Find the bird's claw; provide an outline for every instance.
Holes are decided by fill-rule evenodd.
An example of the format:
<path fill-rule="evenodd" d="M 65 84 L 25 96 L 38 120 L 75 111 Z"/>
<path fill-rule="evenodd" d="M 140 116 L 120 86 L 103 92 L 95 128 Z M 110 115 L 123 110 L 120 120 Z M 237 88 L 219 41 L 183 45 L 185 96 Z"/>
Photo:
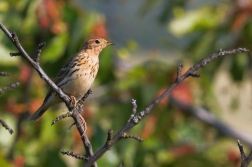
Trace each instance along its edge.
<path fill-rule="evenodd" d="M 76 99 L 74 96 L 70 96 L 70 105 L 74 108 L 75 108 L 77 104 L 77 100 Z"/>

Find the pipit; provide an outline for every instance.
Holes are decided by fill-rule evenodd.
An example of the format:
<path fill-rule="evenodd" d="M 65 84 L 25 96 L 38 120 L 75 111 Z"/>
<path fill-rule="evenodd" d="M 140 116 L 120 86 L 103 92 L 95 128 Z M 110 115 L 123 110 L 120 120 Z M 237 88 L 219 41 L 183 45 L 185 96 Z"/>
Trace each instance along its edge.
<path fill-rule="evenodd" d="M 78 53 L 65 64 L 58 74 L 54 81 L 57 86 L 74 101 L 75 104 L 83 97 L 90 88 L 97 74 L 99 67 L 99 55 L 104 48 L 108 46 L 114 44 L 103 39 L 98 37 L 94 37 L 87 40 L 84 44 L 82 48 L 79 53 Z M 28 119 L 31 120 L 37 121 L 50 106 L 63 102 L 51 88 L 50 88 L 45 98 L 43 103 L 39 109 Z"/>

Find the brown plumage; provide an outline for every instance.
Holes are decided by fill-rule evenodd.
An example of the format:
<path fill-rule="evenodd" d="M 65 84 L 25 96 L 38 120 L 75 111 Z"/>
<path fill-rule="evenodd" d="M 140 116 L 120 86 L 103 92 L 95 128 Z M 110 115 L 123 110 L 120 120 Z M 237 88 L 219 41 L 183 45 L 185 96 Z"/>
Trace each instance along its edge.
<path fill-rule="evenodd" d="M 77 101 L 81 99 L 86 93 L 90 88 L 97 74 L 99 67 L 99 55 L 102 50 L 107 46 L 114 44 L 103 39 L 98 37 L 94 37 L 87 40 L 84 44 L 82 48 L 79 53 L 78 53 L 65 64 L 55 79 L 55 83 L 58 87 L 62 89 L 63 92 L 72 98 Z M 39 109 L 28 119 L 31 120 L 37 121 L 49 107 L 58 103 L 62 102 L 61 100 L 51 88 L 50 88 L 45 98 L 43 103 Z"/>

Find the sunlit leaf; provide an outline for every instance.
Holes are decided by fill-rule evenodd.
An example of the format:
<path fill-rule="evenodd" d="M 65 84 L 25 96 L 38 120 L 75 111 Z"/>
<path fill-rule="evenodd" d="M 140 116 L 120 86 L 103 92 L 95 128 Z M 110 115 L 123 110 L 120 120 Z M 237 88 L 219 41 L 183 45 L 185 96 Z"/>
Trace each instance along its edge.
<path fill-rule="evenodd" d="M 67 42 L 69 37 L 68 37 L 67 33 L 63 33 L 59 35 L 54 37 L 46 46 L 47 47 L 44 47 L 42 56 L 41 60 L 44 61 L 46 61 L 53 62 L 57 60 L 61 57 L 63 56 L 64 50 L 65 52 Z"/>
<path fill-rule="evenodd" d="M 220 7 L 216 9 L 215 7 L 209 7 L 205 7 L 194 10 L 188 11 L 184 11 L 182 16 L 181 14 L 176 18 L 175 18 L 169 23 L 168 28 L 173 34 L 179 37 L 189 33 L 193 31 L 207 29 L 211 29 L 217 27 L 225 17 L 219 14 L 225 10 L 225 8 Z"/>

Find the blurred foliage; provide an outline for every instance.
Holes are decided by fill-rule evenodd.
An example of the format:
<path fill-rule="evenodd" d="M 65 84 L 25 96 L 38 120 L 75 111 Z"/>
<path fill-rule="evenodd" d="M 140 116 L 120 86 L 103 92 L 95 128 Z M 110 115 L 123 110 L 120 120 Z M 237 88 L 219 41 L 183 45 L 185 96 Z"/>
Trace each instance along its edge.
<path fill-rule="evenodd" d="M 13 91 L 7 92 L 1 96 L 0 107 L 1 115 L 16 132 L 11 136 L 5 129 L 0 128 L 0 166 L 82 166 L 83 162 L 60 154 L 60 149 L 70 150 L 80 154 L 85 154 L 80 137 L 75 127 L 68 129 L 72 122 L 72 119 L 65 119 L 52 126 L 51 121 L 65 110 L 64 105 L 57 106 L 50 108 L 39 122 L 28 122 L 28 116 L 36 110 L 41 104 L 48 87 L 22 58 L 9 56 L 9 52 L 16 52 L 15 48 L 6 36 L 0 33 L 0 50 L 1 54 L 0 71 L 8 71 L 12 75 L 7 78 L 0 78 L 0 88 L 18 80 L 22 84 Z M 154 112 L 145 118 L 142 123 L 136 126 L 130 133 L 143 137 L 145 141 L 141 143 L 130 139 L 120 141 L 98 161 L 98 166 L 118 166 L 122 161 L 125 166 L 165 167 L 196 166 L 237 166 L 240 162 L 240 156 L 235 144 L 216 130 L 182 111 L 171 106 L 167 98 L 156 107 Z M 99 13 L 82 9 L 73 2 L 62 0 L 43 0 L 39 1 L 19 0 L 1 0 L 0 5 L 0 19 L 9 30 L 16 32 L 24 48 L 33 57 L 40 42 L 48 43 L 42 51 L 40 63 L 42 67 L 49 76 L 53 78 L 68 59 L 78 52 L 85 40 L 90 36 L 98 36 L 109 39 L 105 16 Z M 131 53 L 138 49 L 138 44 L 130 40 L 124 47 L 115 50 L 111 47 L 105 49 L 100 57 L 100 69 L 94 87 L 100 86 L 94 91 L 94 97 L 86 102 L 84 116 L 88 125 L 87 131 L 95 152 L 103 145 L 107 137 L 107 131 L 112 128 L 115 134 L 126 123 L 131 113 L 131 97 L 137 100 L 138 110 L 142 109 L 174 80 L 176 72 L 176 64 L 171 65 L 154 58 L 139 65 L 131 68 L 124 68 L 123 60 L 129 59 Z M 187 60 L 185 66 L 189 66 L 205 56 L 211 54 L 220 48 L 249 47 L 251 39 L 251 29 L 252 23 L 249 17 L 251 13 L 244 13 L 252 8 L 251 2 L 246 6 L 241 6 L 237 3 L 226 0 L 202 3 L 194 7 L 190 6 L 188 1 L 181 0 L 177 1 L 146 0 L 139 10 L 143 15 L 153 9 L 156 4 L 163 3 L 163 9 L 157 19 L 163 23 L 174 36 L 188 41 L 184 47 L 178 45 L 178 50 L 182 51 Z M 249 64 L 251 57 L 238 55 L 223 58 L 213 62 L 200 72 L 205 74 L 201 79 L 193 80 L 187 80 L 174 90 L 173 95 L 186 103 L 196 102 L 209 108 L 216 107 L 215 101 L 211 86 L 213 73 L 223 65 L 223 61 L 229 62 L 228 67 L 232 76 L 235 81 L 242 81 L 250 68 Z M 243 21 L 238 21 L 242 14 Z"/>
<path fill-rule="evenodd" d="M 157 5 L 162 4 L 165 9 L 159 13 L 160 23 L 164 24 L 168 24 L 168 30 L 175 36 L 183 40 L 188 41 L 186 46 L 177 49 L 183 50 L 183 55 L 186 57 L 190 56 L 190 60 L 196 62 L 200 59 L 203 58 L 202 55 L 207 55 L 212 54 L 214 50 L 218 50 L 221 48 L 226 48 L 245 47 L 249 48 L 250 44 L 252 20 L 250 19 L 252 6 L 251 1 L 247 0 L 243 1 L 242 0 L 232 1 L 228 0 L 216 1 L 198 1 L 198 0 L 190 2 L 183 0 L 176 1 L 154 0 L 145 0 L 145 3 L 141 6 L 140 10 L 144 15 L 149 11 L 154 9 Z M 212 76 L 216 69 L 215 67 L 223 61 L 228 61 L 225 59 L 230 59 L 231 63 L 229 67 L 232 77 L 236 81 L 242 81 L 244 75 L 251 67 L 251 56 L 245 57 L 244 63 L 240 63 L 240 59 L 244 60 L 244 56 L 231 56 L 227 58 L 218 60 L 211 65 L 203 69 L 207 74 Z"/>

